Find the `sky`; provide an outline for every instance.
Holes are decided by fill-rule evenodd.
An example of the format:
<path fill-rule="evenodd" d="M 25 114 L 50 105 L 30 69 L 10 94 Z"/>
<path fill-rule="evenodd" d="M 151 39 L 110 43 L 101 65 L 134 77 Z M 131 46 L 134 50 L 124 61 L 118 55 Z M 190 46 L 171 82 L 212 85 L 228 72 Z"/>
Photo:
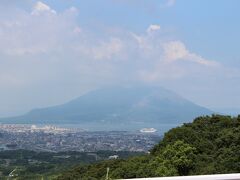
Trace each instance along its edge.
<path fill-rule="evenodd" d="M 64 103 L 93 89 L 116 85 L 142 84 L 163 86 L 200 105 L 210 108 L 233 108 L 240 109 L 240 52 L 239 48 L 240 36 L 240 13 L 239 9 L 240 1 L 236 0 L 203 0 L 199 1 L 187 0 L 69 0 L 43 0 L 39 1 L 31 0 L 0 0 L 0 117 L 22 114 L 34 108 L 45 107 Z"/>

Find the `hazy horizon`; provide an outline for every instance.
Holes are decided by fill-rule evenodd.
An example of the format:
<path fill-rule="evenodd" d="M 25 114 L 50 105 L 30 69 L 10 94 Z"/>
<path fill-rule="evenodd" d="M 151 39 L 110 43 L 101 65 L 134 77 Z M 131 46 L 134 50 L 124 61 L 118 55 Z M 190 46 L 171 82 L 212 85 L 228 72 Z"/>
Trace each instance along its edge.
<path fill-rule="evenodd" d="M 61 0 L 57 2 L 52 0 L 45 0 L 37 1 L 33 0 L 11 1 L 3 0 L 0 5 L 0 117 L 18 115 L 23 114 L 31 109 L 62 104 L 91 90 L 107 86 L 135 84 L 146 84 L 162 86 L 175 92 L 199 105 L 215 110 L 226 109 L 240 111 L 240 56 L 238 48 L 240 25 L 238 21 L 240 14 L 238 9 L 240 1 L 234 0 L 230 1 L 206 0 L 199 1 L 161 0 L 134 0 L 130 1 L 122 0 L 81 1 L 69 0 Z"/>

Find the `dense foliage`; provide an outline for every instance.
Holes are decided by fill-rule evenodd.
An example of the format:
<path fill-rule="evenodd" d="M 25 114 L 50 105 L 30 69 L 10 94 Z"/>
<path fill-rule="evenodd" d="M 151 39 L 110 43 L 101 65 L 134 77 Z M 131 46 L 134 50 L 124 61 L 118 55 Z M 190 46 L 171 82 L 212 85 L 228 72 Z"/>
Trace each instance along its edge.
<path fill-rule="evenodd" d="M 122 160 L 130 156 L 134 156 L 144 154 L 139 152 L 131 152 L 121 151 L 117 152 L 111 151 L 86 152 L 60 152 L 56 153 L 52 152 L 37 152 L 25 150 L 9 150 L 7 151 L 0 151 L 0 179 L 9 179 L 10 173 L 14 171 L 14 173 L 12 173 L 15 177 L 11 179 L 24 180 L 28 180 L 26 179 L 33 180 L 44 179 L 48 180 L 53 178 L 65 169 L 72 168 L 77 165 L 91 164 L 100 161 L 105 160 L 109 158 L 109 156 L 118 155 Z"/>
<path fill-rule="evenodd" d="M 105 179 L 107 166 L 110 170 L 109 175 L 111 179 L 147 177 L 184 175 L 203 174 L 228 173 L 240 172 L 240 116 L 235 117 L 216 115 L 211 116 L 199 117 L 194 120 L 193 123 L 188 123 L 176 128 L 172 129 L 165 134 L 163 140 L 153 148 L 150 154 L 131 158 L 124 160 L 117 160 L 105 161 L 95 164 L 84 166 L 79 166 L 69 171 L 64 172 L 56 179 L 61 180 L 70 180 L 74 179 L 93 180 Z"/>

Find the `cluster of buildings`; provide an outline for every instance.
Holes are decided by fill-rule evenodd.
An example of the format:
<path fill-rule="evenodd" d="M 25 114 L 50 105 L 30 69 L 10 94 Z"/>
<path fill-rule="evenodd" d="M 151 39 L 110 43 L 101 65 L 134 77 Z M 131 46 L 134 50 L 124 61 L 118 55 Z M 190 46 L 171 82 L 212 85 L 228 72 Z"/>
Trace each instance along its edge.
<path fill-rule="evenodd" d="M 39 127 L 35 125 L 0 125 L 0 149 L 24 149 L 36 151 L 47 151 L 51 152 L 70 151 L 91 152 L 103 150 L 118 151 L 141 151 L 146 152 L 159 142 L 160 138 L 157 134 L 153 133 L 134 132 L 118 131 L 99 131 L 93 132 L 89 131 L 85 131 L 78 129 L 70 129 L 62 128 L 51 126 L 47 126 Z"/>

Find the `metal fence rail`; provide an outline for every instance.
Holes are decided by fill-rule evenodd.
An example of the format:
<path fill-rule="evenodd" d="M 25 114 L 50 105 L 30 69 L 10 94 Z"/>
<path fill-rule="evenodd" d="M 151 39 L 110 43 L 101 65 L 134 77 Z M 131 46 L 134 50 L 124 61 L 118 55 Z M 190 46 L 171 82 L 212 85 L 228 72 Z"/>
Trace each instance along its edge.
<path fill-rule="evenodd" d="M 188 176 L 183 176 L 171 177 L 167 177 L 151 178 L 146 178 L 130 179 L 133 180 L 240 180 L 240 173 L 236 173 L 238 174 L 226 174 L 210 175 L 204 175 Z M 124 179 L 127 180 L 131 180 L 129 179 Z"/>

